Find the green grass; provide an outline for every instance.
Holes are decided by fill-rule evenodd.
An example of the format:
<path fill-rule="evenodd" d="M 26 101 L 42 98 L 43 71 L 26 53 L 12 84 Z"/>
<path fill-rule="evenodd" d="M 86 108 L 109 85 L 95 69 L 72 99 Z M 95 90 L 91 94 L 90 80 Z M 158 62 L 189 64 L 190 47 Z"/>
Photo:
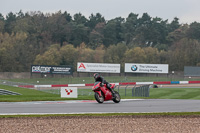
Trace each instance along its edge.
<path fill-rule="evenodd" d="M 150 98 L 155 99 L 153 98 L 158 99 L 200 99 L 200 88 L 151 88 L 150 94 Z"/>
<path fill-rule="evenodd" d="M 49 101 L 66 100 L 75 100 L 75 98 L 61 98 L 60 95 L 56 94 L 53 94 L 45 92 L 32 89 L 21 88 L 9 86 L 4 85 L 0 85 L 0 89 L 3 89 L 15 92 L 22 94 L 23 95 L 0 95 L 0 102 L 12 102 L 29 101 Z M 76 100 L 93 99 L 93 96 L 79 96 Z"/>
<path fill-rule="evenodd" d="M 59 94 L 54 94 L 46 92 L 36 90 L 32 89 L 21 88 L 3 85 L 0 85 L 0 89 L 3 89 L 16 92 L 21 94 L 23 95 L 0 95 L 0 102 L 10 102 L 29 101 L 48 101 L 67 100 L 94 100 L 94 94 L 91 89 L 92 88 L 84 89 L 78 89 L 78 98 L 61 98 Z M 132 97 L 131 88 L 127 88 L 125 96 L 125 86 L 124 88 L 120 88 L 119 91 L 120 94 L 122 99 L 134 99 L 138 98 L 149 99 L 200 99 L 200 88 L 151 88 L 150 91 L 150 97 Z M 118 91 L 118 87 L 116 90 Z"/>

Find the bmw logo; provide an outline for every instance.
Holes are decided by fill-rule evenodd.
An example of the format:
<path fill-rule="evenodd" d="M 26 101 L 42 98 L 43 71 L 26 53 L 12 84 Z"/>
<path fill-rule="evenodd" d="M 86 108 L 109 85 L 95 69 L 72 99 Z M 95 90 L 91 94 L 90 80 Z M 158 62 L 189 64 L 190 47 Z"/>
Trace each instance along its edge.
<path fill-rule="evenodd" d="M 136 71 L 137 70 L 137 66 L 135 65 L 134 64 L 131 68 L 132 71 Z"/>

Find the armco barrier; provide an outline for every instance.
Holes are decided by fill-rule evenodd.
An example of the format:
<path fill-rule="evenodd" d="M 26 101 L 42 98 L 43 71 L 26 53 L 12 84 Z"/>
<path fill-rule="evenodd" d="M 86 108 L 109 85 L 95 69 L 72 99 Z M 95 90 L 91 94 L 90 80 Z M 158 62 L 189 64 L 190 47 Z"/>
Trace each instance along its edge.
<path fill-rule="evenodd" d="M 23 83 L 12 82 L 10 81 L 0 80 L 0 84 L 4 84 L 7 85 L 20 87 L 27 88 L 39 88 L 46 87 L 44 88 L 53 87 L 78 87 L 91 86 L 95 85 L 93 83 L 81 84 L 61 84 L 45 85 L 34 85 Z M 120 83 L 116 83 L 114 84 L 122 86 L 131 85 L 155 85 L 153 84 L 157 85 L 161 85 L 168 84 L 166 85 L 173 84 L 200 84 L 200 81 L 157 81 L 153 82 L 126 82 Z"/>
<path fill-rule="evenodd" d="M 152 84 L 171 84 L 172 81 L 160 81 L 159 82 L 155 82 Z"/>
<path fill-rule="evenodd" d="M 155 82 L 131 82 L 115 83 L 116 86 L 118 86 L 118 93 L 119 91 L 119 87 L 124 86 L 123 89 L 125 86 L 125 97 L 127 92 L 127 94 L 131 94 L 132 92 L 132 96 L 141 97 L 148 97 L 149 95 L 149 90 L 150 90 L 149 86 L 152 85 L 163 85 L 168 84 L 166 85 L 175 84 L 200 84 L 200 81 L 157 81 Z M 27 88 L 37 88 L 35 89 L 44 91 L 48 90 L 51 90 L 53 94 L 54 93 L 58 94 L 60 93 L 59 88 L 61 87 L 85 87 L 82 89 L 87 89 L 94 85 L 93 83 L 81 84 L 62 84 L 44 85 L 34 85 L 23 83 L 12 82 L 10 81 L 0 80 L 0 84 L 2 84 L 12 86 Z M 127 88 L 127 87 L 133 87 L 128 89 Z M 124 90 L 120 88 L 120 91 Z M 50 88 L 51 89 L 46 89 L 48 88 Z M 4 93 L 3 91 L 2 94 Z M 57 86 L 58 88 L 56 88 Z M 43 89 L 44 87 L 45 89 Z"/>
<path fill-rule="evenodd" d="M 196 84 L 200 83 L 200 81 L 189 81 L 189 84 L 193 84 L 198 83 Z"/>
<path fill-rule="evenodd" d="M 200 81 L 157 81 L 153 82 L 131 82 L 115 83 L 115 85 L 125 86 L 128 85 L 155 85 L 153 84 L 158 85 L 163 85 L 168 84 L 166 85 L 175 84 L 200 84 Z M 81 87 L 88 86 L 92 86 L 95 84 L 91 83 L 87 83 L 89 84 L 66 84 L 50 85 L 29 85 L 31 86 L 25 85 L 21 85 L 18 87 L 24 87 L 26 86 L 28 88 L 43 87 Z"/>

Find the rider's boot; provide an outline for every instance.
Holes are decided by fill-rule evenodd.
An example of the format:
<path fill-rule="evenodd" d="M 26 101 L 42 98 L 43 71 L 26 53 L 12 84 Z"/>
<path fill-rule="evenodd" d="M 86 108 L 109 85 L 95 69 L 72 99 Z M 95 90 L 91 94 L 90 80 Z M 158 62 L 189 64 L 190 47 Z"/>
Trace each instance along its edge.
<path fill-rule="evenodd" d="M 109 87 L 107 88 L 111 91 L 112 95 L 112 99 L 116 98 L 115 97 L 115 93 L 114 90 Z"/>

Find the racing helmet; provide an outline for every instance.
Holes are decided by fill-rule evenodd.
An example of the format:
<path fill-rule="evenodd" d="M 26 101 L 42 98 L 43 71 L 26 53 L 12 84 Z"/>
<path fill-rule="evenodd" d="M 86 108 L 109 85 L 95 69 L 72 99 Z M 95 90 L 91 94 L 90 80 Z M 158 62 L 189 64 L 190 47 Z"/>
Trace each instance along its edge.
<path fill-rule="evenodd" d="M 94 78 L 95 80 L 100 77 L 100 74 L 98 73 L 94 73 Z"/>

